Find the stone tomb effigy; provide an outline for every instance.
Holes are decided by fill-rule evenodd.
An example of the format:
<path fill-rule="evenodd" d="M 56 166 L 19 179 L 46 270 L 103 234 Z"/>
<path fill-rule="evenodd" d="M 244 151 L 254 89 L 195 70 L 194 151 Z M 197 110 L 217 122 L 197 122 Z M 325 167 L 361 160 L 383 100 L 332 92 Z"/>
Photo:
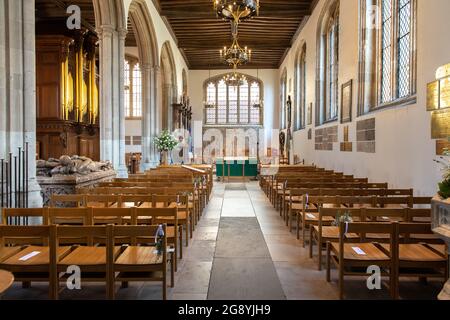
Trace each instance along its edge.
<path fill-rule="evenodd" d="M 42 194 L 44 206 L 49 206 L 51 194 L 75 194 L 78 188 L 91 187 L 101 182 L 113 180 L 117 175 L 110 162 L 95 162 L 88 158 L 76 156 L 71 157 L 67 156 L 63 156 L 59 159 L 37 160 L 37 180 L 42 190 Z"/>

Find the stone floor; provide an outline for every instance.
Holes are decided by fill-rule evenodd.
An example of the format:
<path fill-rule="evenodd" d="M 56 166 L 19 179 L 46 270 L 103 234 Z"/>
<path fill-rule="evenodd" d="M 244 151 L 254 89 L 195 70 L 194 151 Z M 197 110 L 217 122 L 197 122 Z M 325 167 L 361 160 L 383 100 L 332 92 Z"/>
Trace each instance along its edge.
<path fill-rule="evenodd" d="M 338 298 L 337 276 L 335 270 L 332 274 L 332 283 L 327 283 L 325 279 L 325 271 L 317 271 L 317 260 L 308 257 L 308 249 L 304 249 L 293 233 L 290 233 L 256 182 L 243 183 L 224 183 L 216 182 L 211 200 L 196 228 L 194 237 L 185 252 L 175 279 L 176 285 L 168 290 L 168 299 L 184 300 L 227 299 L 230 292 L 236 292 L 234 299 L 255 299 L 264 298 L 298 300 L 326 300 Z M 427 285 L 414 280 L 401 282 L 400 291 L 403 299 L 435 299 L 443 283 L 430 281 Z M 366 286 L 366 279 L 345 280 L 346 299 L 388 299 L 390 294 L 384 285 L 382 290 L 369 291 Z M 144 283 L 130 283 L 128 288 L 118 290 L 117 299 L 161 299 L 161 288 L 160 284 Z M 16 284 L 4 295 L 2 299 L 47 299 L 47 285 L 33 283 L 30 289 L 22 289 L 20 284 Z M 61 295 L 61 299 L 103 299 L 105 295 L 103 284 L 82 284 L 82 290 L 71 291 L 65 290 Z M 239 246 L 232 238 L 233 233 L 241 238 Z M 230 223 L 240 227 L 226 233 Z M 248 275 L 245 290 L 242 281 L 244 273 Z M 252 240 L 257 246 L 248 247 Z M 227 277 L 235 280 L 226 282 Z M 242 234 L 237 234 L 242 228 Z"/>

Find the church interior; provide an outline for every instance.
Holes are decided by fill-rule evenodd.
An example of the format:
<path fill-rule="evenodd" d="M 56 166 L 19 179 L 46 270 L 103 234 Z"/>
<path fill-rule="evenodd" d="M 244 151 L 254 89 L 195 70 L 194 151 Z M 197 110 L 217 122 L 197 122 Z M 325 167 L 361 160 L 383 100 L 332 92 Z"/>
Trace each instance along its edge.
<path fill-rule="evenodd" d="M 449 262 L 450 226 L 450 40 L 445 30 L 450 30 L 450 0 L 0 0 L 0 300 L 386 300 L 450 300 Z"/>

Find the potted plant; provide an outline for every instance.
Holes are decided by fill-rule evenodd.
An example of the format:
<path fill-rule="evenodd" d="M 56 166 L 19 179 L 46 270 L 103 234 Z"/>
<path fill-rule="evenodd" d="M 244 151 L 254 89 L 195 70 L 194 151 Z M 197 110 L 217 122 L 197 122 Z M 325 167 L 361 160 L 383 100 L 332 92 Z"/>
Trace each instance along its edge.
<path fill-rule="evenodd" d="M 161 154 L 161 161 L 162 165 L 167 165 L 169 164 L 168 159 L 168 153 L 174 149 L 178 144 L 179 143 L 177 139 L 169 133 L 170 132 L 166 130 L 162 132 L 160 136 L 154 138 L 154 143 L 156 147 Z"/>

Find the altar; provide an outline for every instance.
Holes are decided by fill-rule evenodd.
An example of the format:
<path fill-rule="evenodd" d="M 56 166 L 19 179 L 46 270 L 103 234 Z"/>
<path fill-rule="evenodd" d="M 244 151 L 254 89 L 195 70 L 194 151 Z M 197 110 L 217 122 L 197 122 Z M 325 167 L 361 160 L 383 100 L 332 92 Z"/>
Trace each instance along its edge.
<path fill-rule="evenodd" d="M 216 176 L 224 182 L 226 177 L 229 180 L 230 177 L 240 177 L 245 180 L 248 177 L 257 177 L 257 171 L 258 163 L 257 158 L 241 157 L 227 157 L 223 158 L 216 158 Z"/>

